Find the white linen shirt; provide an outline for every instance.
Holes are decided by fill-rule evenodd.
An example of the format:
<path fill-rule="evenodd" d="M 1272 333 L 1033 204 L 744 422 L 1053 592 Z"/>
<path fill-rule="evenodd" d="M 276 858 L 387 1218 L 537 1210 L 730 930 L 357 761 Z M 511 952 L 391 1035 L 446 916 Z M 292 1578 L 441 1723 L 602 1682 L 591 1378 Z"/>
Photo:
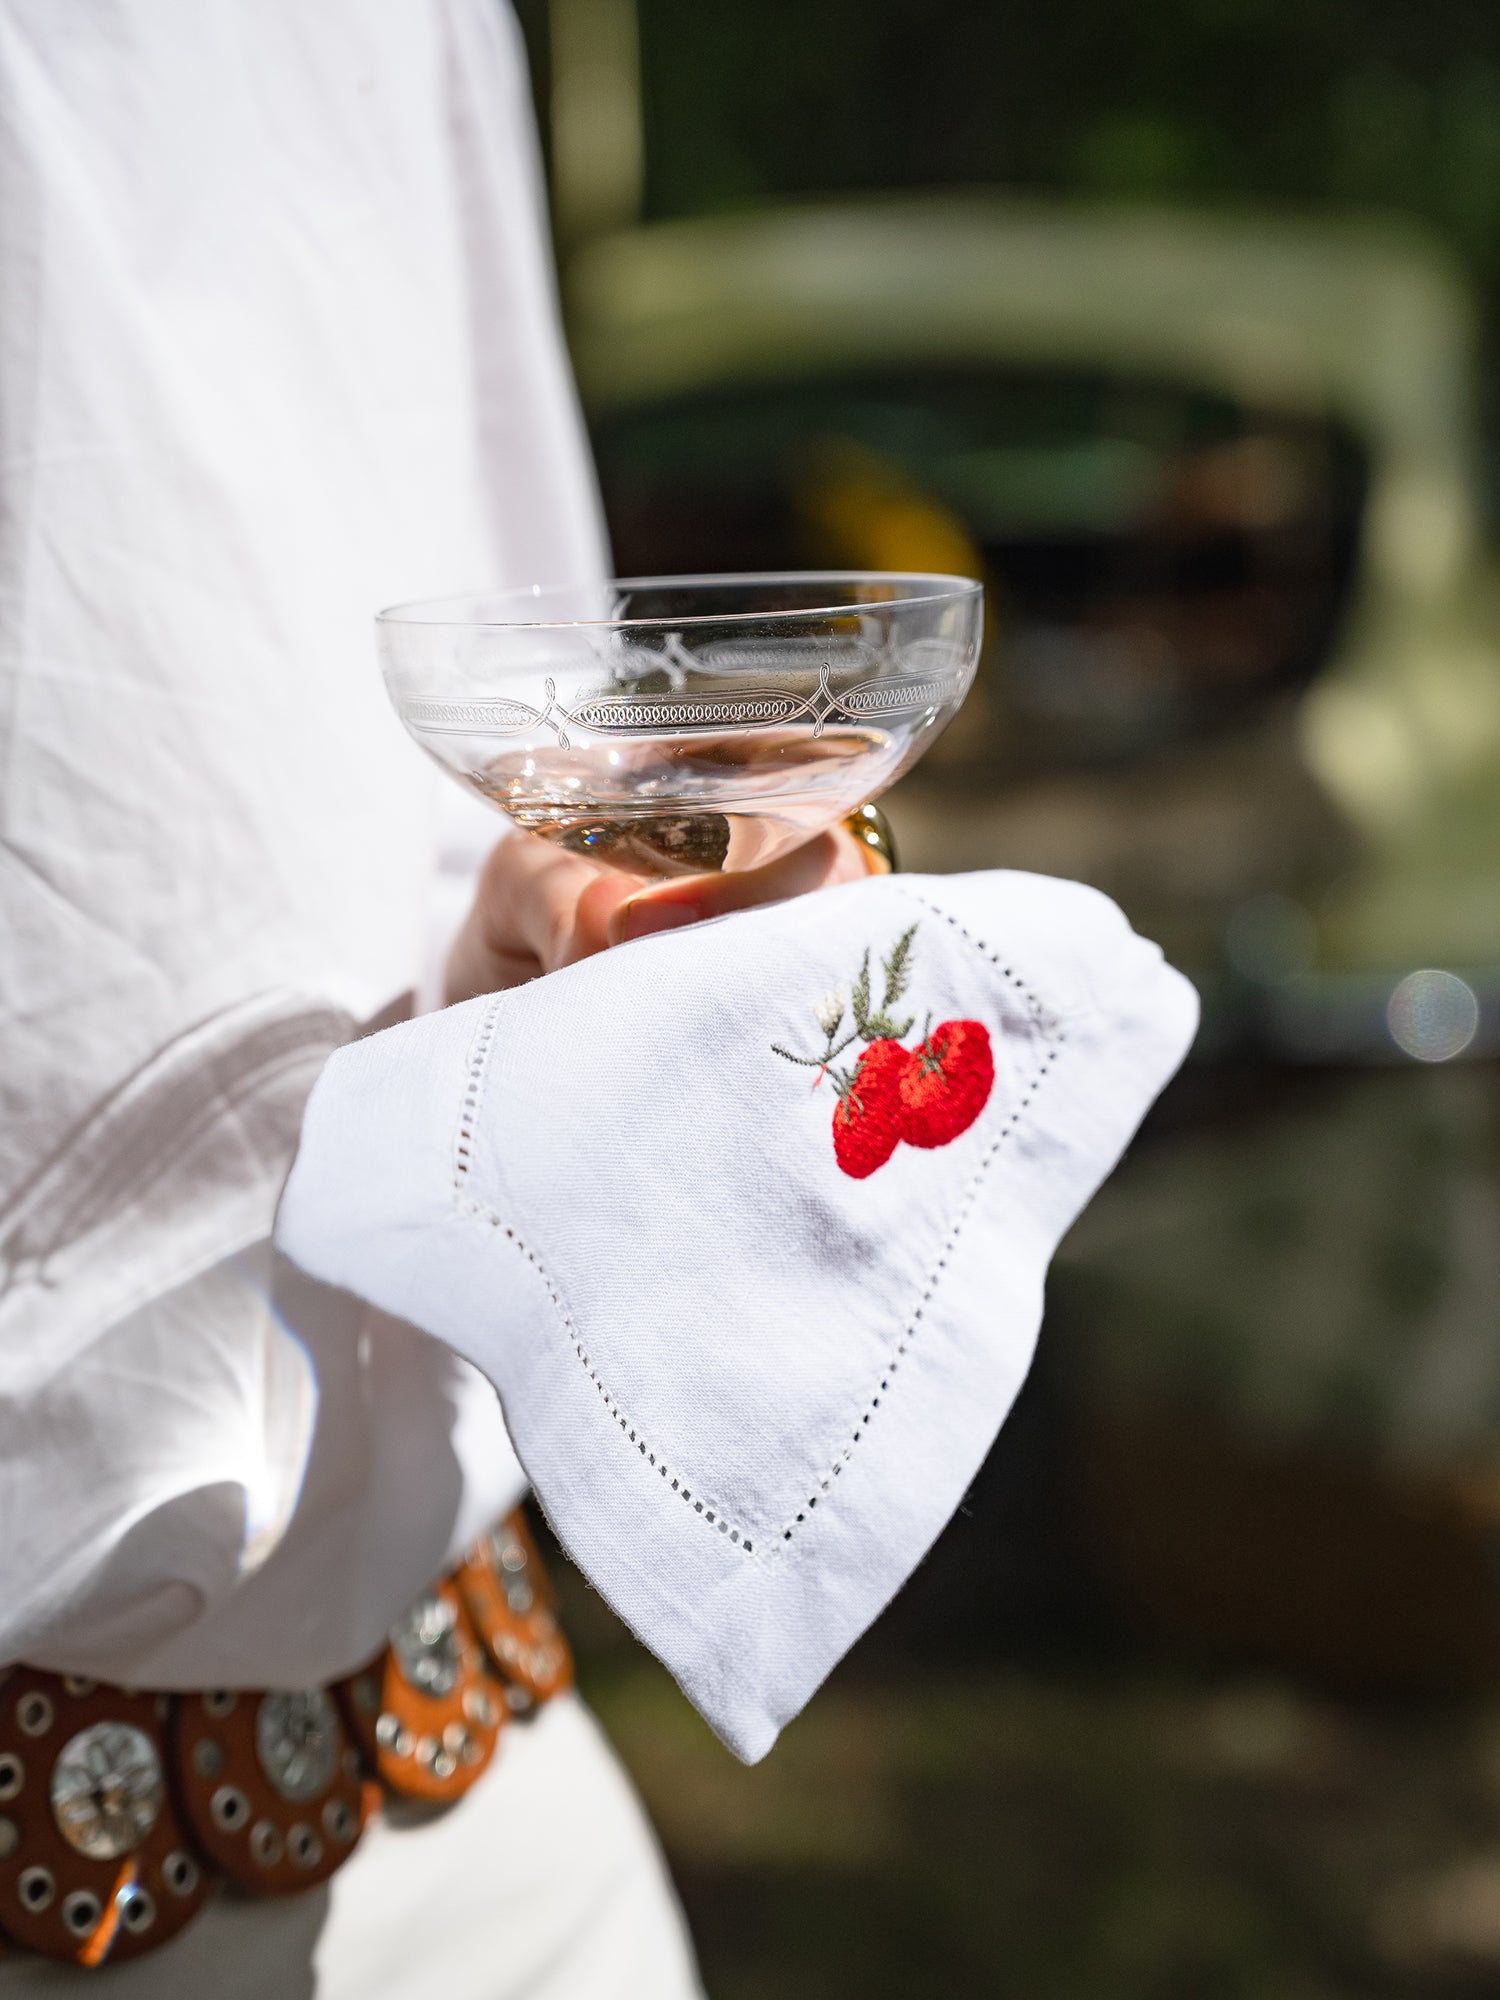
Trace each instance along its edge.
<path fill-rule="evenodd" d="M 265 1242 L 308 1086 L 335 1042 L 419 984 L 442 863 L 465 869 L 502 824 L 453 792 L 446 837 L 442 791 L 390 711 L 375 664 L 371 616 L 382 603 L 451 589 L 602 574 L 601 522 L 557 324 L 525 72 L 513 19 L 487 0 L 0 0 L 0 1560 L 0 1656 L 147 1685 L 304 1684 L 354 1665 L 451 1551 L 521 1490 L 492 1390 L 445 1348 L 274 1265 Z"/>
<path fill-rule="evenodd" d="M 426 987 L 476 861 L 503 825 L 428 768 L 390 713 L 375 663 L 371 615 L 382 603 L 476 586 L 598 578 L 605 562 L 599 512 L 556 318 L 524 65 L 513 19 L 489 0 L 0 0 L 0 1665 L 16 1659 L 144 1686 L 308 1685 L 369 1658 L 402 1608 L 522 1485 L 492 1388 L 449 1349 L 276 1262 L 268 1234 L 312 1078 L 340 1038 Z M 699 1991 L 684 1926 L 639 1803 L 581 1704 L 567 1696 L 504 1738 L 481 1782 L 446 1816 L 379 1820 L 326 1887 L 269 1903 L 217 1897 L 161 1951 L 98 1974 L 17 1954 L 0 1962 L 0 1995 L 168 2000 L 405 2000 L 419 1990 L 462 2000 L 686 2000 Z"/>

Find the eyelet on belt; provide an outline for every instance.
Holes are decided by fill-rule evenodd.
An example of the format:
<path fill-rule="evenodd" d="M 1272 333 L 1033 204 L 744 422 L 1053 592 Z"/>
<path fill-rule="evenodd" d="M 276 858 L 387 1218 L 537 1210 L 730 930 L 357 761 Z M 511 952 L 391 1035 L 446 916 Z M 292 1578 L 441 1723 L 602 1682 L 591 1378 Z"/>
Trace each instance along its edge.
<path fill-rule="evenodd" d="M 163 1712 L 168 1702 L 22 1667 L 10 1674 L 0 1695 L 0 1925 L 16 1944 L 52 1958 L 83 1964 L 129 1959 L 169 1939 L 192 1918 L 208 1891 L 200 1878 L 176 1892 L 168 1888 L 168 1863 L 186 1844 L 185 1831 L 166 1785 Z"/>

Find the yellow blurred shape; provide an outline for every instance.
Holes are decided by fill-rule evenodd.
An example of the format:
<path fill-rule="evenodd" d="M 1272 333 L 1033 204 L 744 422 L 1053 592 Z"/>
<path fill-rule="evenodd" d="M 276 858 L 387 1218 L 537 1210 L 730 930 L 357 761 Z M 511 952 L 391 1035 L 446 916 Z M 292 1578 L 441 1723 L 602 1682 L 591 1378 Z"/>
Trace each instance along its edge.
<path fill-rule="evenodd" d="M 939 501 L 914 486 L 894 463 L 865 446 L 838 439 L 819 448 L 797 490 L 798 507 L 808 526 L 837 559 L 857 569 L 948 574 L 980 578 L 984 574 L 980 554 L 959 518 Z"/>

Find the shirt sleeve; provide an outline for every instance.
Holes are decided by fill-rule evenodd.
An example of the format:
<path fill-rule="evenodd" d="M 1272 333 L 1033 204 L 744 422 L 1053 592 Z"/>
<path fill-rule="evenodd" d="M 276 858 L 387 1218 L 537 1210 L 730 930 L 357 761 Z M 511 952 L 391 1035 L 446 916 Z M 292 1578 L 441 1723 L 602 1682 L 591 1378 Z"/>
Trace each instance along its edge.
<path fill-rule="evenodd" d="M 489 1385 L 423 1336 L 280 1272 L 266 1242 L 307 1093 L 330 1049 L 425 985 L 489 837 L 476 810 L 458 834 L 444 828 L 440 780 L 405 737 L 379 684 L 370 619 L 381 604 L 478 586 L 592 578 L 605 562 L 598 502 L 557 318 L 531 115 L 515 22 L 488 0 L 371 8 L 364 0 L 221 0 L 188 10 L 115 0 L 105 23 L 42 0 L 0 0 L 0 1101 L 0 1656 L 156 1685 L 304 1680 L 354 1663 L 455 1543 L 516 1496 L 521 1480 Z"/>

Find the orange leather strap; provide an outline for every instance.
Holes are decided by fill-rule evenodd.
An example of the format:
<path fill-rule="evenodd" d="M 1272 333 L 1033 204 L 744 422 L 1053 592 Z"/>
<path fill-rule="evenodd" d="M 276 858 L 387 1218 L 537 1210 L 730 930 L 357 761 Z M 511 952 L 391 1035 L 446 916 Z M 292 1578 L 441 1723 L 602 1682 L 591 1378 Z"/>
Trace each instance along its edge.
<path fill-rule="evenodd" d="M 459 1797 L 487 1767 L 503 1726 L 572 1683 L 572 1660 L 531 1533 L 519 1511 L 482 1537 L 451 1576 L 440 1579 L 397 1621 L 379 1658 L 330 1689 L 153 1694 L 113 1688 L 21 1666 L 0 1675 L 0 1933 L 20 1947 L 87 1967 L 132 1957 L 163 1943 L 189 1922 L 219 1880 L 254 1896 L 287 1894 L 325 1881 L 353 1850 L 382 1792 L 443 1805 Z"/>
<path fill-rule="evenodd" d="M 361 1752 L 383 1785 L 398 1796 L 446 1804 L 466 1791 L 487 1765 L 508 1712 L 503 1690 L 491 1675 L 455 1583 L 444 1579 L 400 1620 L 380 1658 L 335 1688 Z"/>

